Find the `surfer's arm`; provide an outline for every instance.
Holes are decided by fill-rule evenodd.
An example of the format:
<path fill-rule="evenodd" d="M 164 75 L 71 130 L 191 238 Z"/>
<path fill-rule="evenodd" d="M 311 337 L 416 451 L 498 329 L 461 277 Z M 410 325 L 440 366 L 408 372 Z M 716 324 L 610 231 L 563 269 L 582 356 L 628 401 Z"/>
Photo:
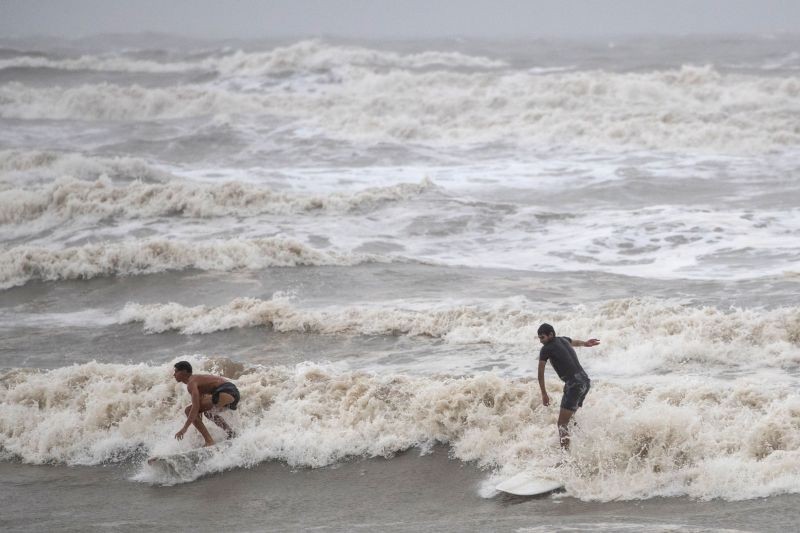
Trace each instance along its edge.
<path fill-rule="evenodd" d="M 601 342 L 597 339 L 592 338 L 585 341 L 574 339 L 570 341 L 571 347 L 590 347 L 595 346 Z"/>
<path fill-rule="evenodd" d="M 191 395 L 192 405 L 183 428 L 174 436 L 179 440 L 181 440 L 183 436 L 190 426 L 195 420 L 199 413 L 200 405 L 200 395 L 199 390 L 196 384 L 192 383 L 187 386 Z"/>
<path fill-rule="evenodd" d="M 541 392 L 542 402 L 545 406 L 549 405 L 549 397 L 546 391 L 545 384 L 544 376 L 546 364 L 546 361 L 542 360 L 539 360 L 538 371 L 538 380 Z"/>

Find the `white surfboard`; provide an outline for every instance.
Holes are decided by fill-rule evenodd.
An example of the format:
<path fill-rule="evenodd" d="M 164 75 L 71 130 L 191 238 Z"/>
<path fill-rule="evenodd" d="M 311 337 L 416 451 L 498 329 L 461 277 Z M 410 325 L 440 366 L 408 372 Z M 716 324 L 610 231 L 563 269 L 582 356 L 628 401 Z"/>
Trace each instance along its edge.
<path fill-rule="evenodd" d="M 539 495 L 548 493 L 558 489 L 563 488 L 563 484 L 559 481 L 535 475 L 534 473 L 524 471 L 512 477 L 497 485 L 496 489 L 500 491 L 515 495 L 528 496 Z"/>
<path fill-rule="evenodd" d="M 192 470 L 200 463 L 227 448 L 231 445 L 231 441 L 227 440 L 209 447 L 202 447 L 174 454 L 156 455 L 152 456 L 147 459 L 147 463 L 152 466 L 167 472 L 173 475 L 180 476 Z"/>

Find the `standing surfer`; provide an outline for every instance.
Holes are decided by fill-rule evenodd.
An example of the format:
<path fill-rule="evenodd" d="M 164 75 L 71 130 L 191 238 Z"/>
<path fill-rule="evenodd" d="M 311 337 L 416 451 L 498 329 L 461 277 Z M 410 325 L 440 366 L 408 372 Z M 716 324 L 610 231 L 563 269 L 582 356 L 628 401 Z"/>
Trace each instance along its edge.
<path fill-rule="evenodd" d="M 548 359 L 561 380 L 565 383 L 557 425 L 561 447 L 565 450 L 569 449 L 570 440 L 568 425 L 570 420 L 578 408 L 582 406 L 584 399 L 590 388 L 591 381 L 579 362 L 573 347 L 590 347 L 598 345 L 600 340 L 592 338 L 586 341 L 576 340 L 566 337 L 556 337 L 554 329 L 550 324 L 542 323 L 538 329 L 537 334 L 542 346 L 539 357 L 538 374 L 538 380 L 541 391 L 543 405 L 548 406 L 551 401 L 546 391 L 544 377 L 544 371 Z"/>

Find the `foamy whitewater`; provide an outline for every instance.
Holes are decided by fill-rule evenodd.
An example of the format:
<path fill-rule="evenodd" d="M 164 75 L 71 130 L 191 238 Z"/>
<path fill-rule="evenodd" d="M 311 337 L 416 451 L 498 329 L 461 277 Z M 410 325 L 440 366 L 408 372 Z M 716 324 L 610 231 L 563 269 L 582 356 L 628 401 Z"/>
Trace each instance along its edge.
<path fill-rule="evenodd" d="M 183 484 L 276 462 L 300 469 L 332 467 L 360 458 L 393 458 L 405 451 L 446 448 L 452 459 L 485 472 L 474 498 L 495 498 L 494 483 L 526 469 L 562 478 L 567 499 L 606 502 L 672 497 L 732 501 L 800 494 L 800 109 L 800 40 L 772 37 L 597 41 L 344 43 L 333 40 L 198 43 L 163 37 L 154 44 L 107 38 L 69 42 L 0 41 L 0 461 L 36 465 L 122 465 L 128 483 Z M 172 364 L 181 359 L 234 380 L 242 392 L 240 409 L 228 417 L 239 433 L 231 447 L 173 475 L 146 465 L 146 456 L 189 450 L 202 442 L 194 430 L 176 442 L 188 395 L 171 377 Z M 542 407 L 535 376 L 539 346 L 535 329 L 544 321 L 571 338 L 601 338 L 600 346 L 577 351 L 593 383 L 584 408 L 577 412 L 571 453 L 561 457 L 555 430 L 562 384 L 549 368 L 546 383 L 556 406 Z"/>

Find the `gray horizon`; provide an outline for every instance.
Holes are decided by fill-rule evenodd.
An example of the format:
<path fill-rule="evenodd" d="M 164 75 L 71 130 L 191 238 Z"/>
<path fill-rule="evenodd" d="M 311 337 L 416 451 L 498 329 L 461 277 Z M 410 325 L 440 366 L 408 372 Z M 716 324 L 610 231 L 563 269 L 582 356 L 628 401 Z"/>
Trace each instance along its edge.
<path fill-rule="evenodd" d="M 1 0 L 0 5 L 0 38 L 48 37 L 75 38 L 104 34 L 162 33 L 197 38 L 281 38 L 326 37 L 392 39 L 469 37 L 478 38 L 597 37 L 614 35 L 771 34 L 791 34 L 800 32 L 800 3 L 786 0 L 677 0 L 667 1 L 611 0 L 604 2 L 585 0 L 544 1 L 502 0 L 443 0 L 434 3 L 417 0 L 388 1 L 384 0 L 293 0 L 220 2 L 211 0 L 177 0 L 165 3 L 154 0 L 127 1 L 79 0 L 60 2 L 52 0 Z"/>

